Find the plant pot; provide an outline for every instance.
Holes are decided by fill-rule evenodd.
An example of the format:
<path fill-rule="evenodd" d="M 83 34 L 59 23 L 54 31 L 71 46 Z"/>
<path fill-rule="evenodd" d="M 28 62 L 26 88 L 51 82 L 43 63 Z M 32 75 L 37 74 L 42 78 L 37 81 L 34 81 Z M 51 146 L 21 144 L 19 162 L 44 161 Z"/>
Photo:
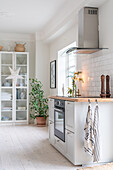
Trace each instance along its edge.
<path fill-rule="evenodd" d="M 46 119 L 43 117 L 36 117 L 37 123 L 38 128 L 39 127 L 43 127 L 46 126 Z"/>

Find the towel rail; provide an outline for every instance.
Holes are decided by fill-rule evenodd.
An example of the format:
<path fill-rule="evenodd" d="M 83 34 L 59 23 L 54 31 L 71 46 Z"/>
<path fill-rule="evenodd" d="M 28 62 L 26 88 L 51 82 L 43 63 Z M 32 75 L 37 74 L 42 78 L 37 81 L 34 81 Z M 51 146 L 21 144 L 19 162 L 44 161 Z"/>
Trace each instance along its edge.
<path fill-rule="evenodd" d="M 89 98 L 88 100 L 89 104 L 91 104 L 91 100 Z M 96 104 L 98 104 L 98 100 L 96 98 L 95 100 Z"/>

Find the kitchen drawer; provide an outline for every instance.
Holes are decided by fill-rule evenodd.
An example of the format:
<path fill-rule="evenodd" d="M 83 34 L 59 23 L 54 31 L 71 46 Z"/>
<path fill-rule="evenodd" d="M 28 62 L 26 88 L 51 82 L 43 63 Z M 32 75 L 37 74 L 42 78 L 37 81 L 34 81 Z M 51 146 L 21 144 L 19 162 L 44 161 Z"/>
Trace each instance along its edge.
<path fill-rule="evenodd" d="M 75 154 L 74 148 L 75 148 L 74 144 L 75 140 L 74 141 L 75 137 L 75 134 L 74 133 L 67 130 L 66 131 L 66 157 L 72 162 L 74 162 Z"/>
<path fill-rule="evenodd" d="M 65 142 L 64 142 L 55 136 L 55 147 L 63 154 L 65 154 L 66 146 Z"/>
<path fill-rule="evenodd" d="M 54 130 L 54 123 L 51 121 L 49 121 L 49 140 L 52 145 L 54 145 L 55 141 Z"/>

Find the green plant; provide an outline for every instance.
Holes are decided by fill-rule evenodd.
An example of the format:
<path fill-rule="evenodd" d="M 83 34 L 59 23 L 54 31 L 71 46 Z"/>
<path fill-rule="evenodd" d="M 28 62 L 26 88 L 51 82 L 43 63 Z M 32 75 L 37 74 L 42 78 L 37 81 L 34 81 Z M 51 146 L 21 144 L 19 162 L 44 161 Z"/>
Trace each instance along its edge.
<path fill-rule="evenodd" d="M 68 87 L 68 93 L 70 96 L 71 98 L 72 93 L 72 89 Z"/>
<path fill-rule="evenodd" d="M 30 114 L 31 118 L 35 118 L 34 119 L 37 117 L 44 117 L 46 119 L 48 116 L 47 112 L 48 110 L 48 99 L 44 97 L 44 91 L 42 90 L 42 86 L 43 86 L 41 82 L 36 79 L 30 79 L 31 91 L 29 94 L 30 96 L 30 110 L 34 112 Z"/>

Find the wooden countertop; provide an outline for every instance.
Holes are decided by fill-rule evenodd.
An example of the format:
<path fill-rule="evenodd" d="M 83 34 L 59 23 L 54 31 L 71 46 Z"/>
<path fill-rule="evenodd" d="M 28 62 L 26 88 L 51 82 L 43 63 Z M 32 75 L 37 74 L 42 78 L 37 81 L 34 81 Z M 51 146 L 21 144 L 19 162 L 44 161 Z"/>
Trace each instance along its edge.
<path fill-rule="evenodd" d="M 81 97 L 75 98 L 70 97 L 56 96 L 49 96 L 48 98 L 54 99 L 58 99 L 63 100 L 75 102 L 88 102 L 89 99 L 90 99 L 90 102 L 95 102 L 97 98 L 97 101 L 100 102 L 113 102 L 113 98 L 98 98 L 99 97 L 95 98 L 97 97 L 93 98 L 92 97 L 90 98 L 91 97 L 87 98 L 83 98 Z"/>

